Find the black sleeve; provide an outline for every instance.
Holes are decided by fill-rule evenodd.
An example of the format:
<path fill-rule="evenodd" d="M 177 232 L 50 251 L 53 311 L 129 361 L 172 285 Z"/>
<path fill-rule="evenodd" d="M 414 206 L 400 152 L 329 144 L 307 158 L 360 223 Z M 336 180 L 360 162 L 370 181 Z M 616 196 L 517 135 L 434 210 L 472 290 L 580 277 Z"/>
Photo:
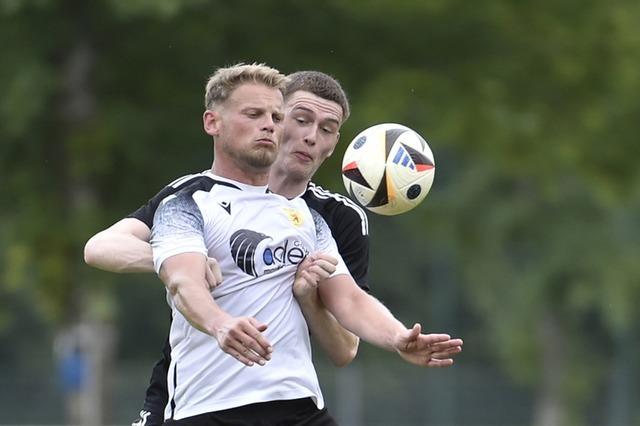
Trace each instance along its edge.
<path fill-rule="evenodd" d="M 363 223 L 362 219 L 356 212 L 349 208 L 344 208 L 336 212 L 336 216 L 332 232 L 339 251 L 352 276 L 358 285 L 365 291 L 370 291 L 368 283 L 369 245 L 369 237 L 367 233 L 363 231 Z"/>
<path fill-rule="evenodd" d="M 139 220 L 146 224 L 151 229 L 153 225 L 154 215 L 161 201 L 168 196 L 178 191 L 180 187 L 166 186 L 146 203 L 133 212 L 128 215 L 127 218 L 134 218 Z"/>

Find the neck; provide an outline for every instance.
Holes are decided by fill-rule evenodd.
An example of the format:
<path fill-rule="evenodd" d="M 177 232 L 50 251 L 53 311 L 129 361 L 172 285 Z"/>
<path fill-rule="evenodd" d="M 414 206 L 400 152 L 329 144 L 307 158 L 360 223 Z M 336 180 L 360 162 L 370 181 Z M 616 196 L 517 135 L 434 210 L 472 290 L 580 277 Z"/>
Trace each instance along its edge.
<path fill-rule="evenodd" d="M 268 181 L 269 189 L 273 192 L 278 194 L 286 198 L 290 199 L 300 195 L 305 191 L 309 180 L 305 179 L 297 179 L 293 177 L 285 171 L 273 167 L 269 176 Z"/>
<path fill-rule="evenodd" d="M 257 186 L 265 186 L 268 184 L 269 172 L 269 168 L 259 170 L 245 166 L 244 167 L 240 167 L 234 164 L 230 164 L 230 162 L 218 162 L 214 161 L 211 168 L 211 172 L 216 175 L 250 185 Z"/>

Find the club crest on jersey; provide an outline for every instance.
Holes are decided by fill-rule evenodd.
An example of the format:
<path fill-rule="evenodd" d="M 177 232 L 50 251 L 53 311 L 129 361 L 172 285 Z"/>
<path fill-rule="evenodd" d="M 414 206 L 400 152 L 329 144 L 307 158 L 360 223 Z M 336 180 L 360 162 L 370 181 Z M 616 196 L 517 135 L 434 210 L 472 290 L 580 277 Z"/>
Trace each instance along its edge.
<path fill-rule="evenodd" d="M 309 251 L 300 240 L 287 240 L 276 243 L 275 244 L 272 237 L 255 231 L 244 229 L 240 229 L 232 234 L 229 241 L 232 256 L 235 263 L 242 271 L 249 275 L 256 277 L 270 273 L 289 265 L 296 265 L 303 261 Z"/>
<path fill-rule="evenodd" d="M 304 221 L 302 213 L 292 208 L 285 208 L 283 209 L 289 220 L 293 225 L 297 227 L 301 226 L 304 222 Z"/>

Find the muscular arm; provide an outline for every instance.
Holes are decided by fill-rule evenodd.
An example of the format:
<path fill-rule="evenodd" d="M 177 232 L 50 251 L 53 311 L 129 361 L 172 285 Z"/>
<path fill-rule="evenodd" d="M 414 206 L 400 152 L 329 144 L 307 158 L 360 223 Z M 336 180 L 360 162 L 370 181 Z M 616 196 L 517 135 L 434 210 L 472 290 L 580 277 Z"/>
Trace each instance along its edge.
<path fill-rule="evenodd" d="M 85 262 L 91 266 L 107 271 L 121 273 L 144 272 L 153 272 L 153 259 L 151 246 L 149 240 L 151 231 L 145 223 L 135 218 L 125 218 L 90 238 L 86 243 L 84 252 Z M 313 287 L 309 288 L 294 292 L 313 336 L 335 366 L 345 366 L 355 358 L 359 342 L 359 338 L 341 326 L 330 312 L 326 308 L 318 296 L 317 289 Z M 209 288 L 214 287 L 216 282 L 222 281 L 209 278 Z"/>
<path fill-rule="evenodd" d="M 169 291 L 175 306 L 192 325 L 199 330 L 216 338 L 219 331 L 219 324 L 223 322 L 230 317 L 215 302 L 208 289 L 204 280 L 206 263 L 206 259 L 201 253 L 183 253 L 168 258 L 161 266 L 159 276 Z"/>
<path fill-rule="evenodd" d="M 367 342 L 388 350 L 394 350 L 394 342 L 397 334 L 405 330 L 404 325 L 397 320 L 383 305 L 358 287 L 348 275 L 342 274 L 329 278 L 321 283 L 319 287 L 319 294 L 321 299 L 340 322 L 344 326 Z"/>
<path fill-rule="evenodd" d="M 306 257 L 304 261 L 299 265 L 294 282 L 293 289 L 294 294 L 301 308 L 312 335 L 326 353 L 331 361 L 338 367 L 343 367 L 352 361 L 357 353 L 359 338 L 341 326 L 335 318 L 326 308 L 318 295 L 318 283 L 327 278 L 335 272 L 338 259 L 323 253 L 313 253 Z"/>
<path fill-rule="evenodd" d="M 356 356 L 359 344 L 359 338 L 341 326 L 332 314 L 328 311 L 319 298 L 317 294 L 313 294 L 309 300 L 301 303 L 306 303 L 303 307 L 303 313 L 308 324 L 312 335 L 317 342 L 327 355 L 333 364 L 338 367 L 343 367 L 349 364 Z"/>
<path fill-rule="evenodd" d="M 387 350 L 396 352 L 408 362 L 419 365 L 433 367 L 442 367 L 452 365 L 454 360 L 450 357 L 460 351 L 463 343 L 461 339 L 452 339 L 446 334 L 421 334 L 421 326 L 417 324 L 409 330 L 390 313 L 381 303 L 358 287 L 350 276 L 344 274 L 330 277 L 319 284 L 319 296 L 330 311 L 343 326 L 366 341 Z"/>
<path fill-rule="evenodd" d="M 89 265 L 110 272 L 124 273 L 141 272 L 154 272 L 152 250 L 149 241 L 151 231 L 147 225 L 138 219 L 126 218 L 119 221 L 110 227 L 96 234 L 87 241 L 84 250 L 84 260 Z"/>
<path fill-rule="evenodd" d="M 336 319 L 326 308 L 318 295 L 318 293 L 315 289 L 304 296 L 297 298 L 312 335 L 316 341 L 326 353 L 333 364 L 339 367 L 347 366 L 356 356 L 359 343 L 358 337 L 341 326 Z"/>
<path fill-rule="evenodd" d="M 218 342 L 222 350 L 249 366 L 256 362 L 263 366 L 270 358 L 271 346 L 261 333 L 268 327 L 249 317 L 233 317 L 220 308 L 211 295 L 205 278 L 207 266 L 206 257 L 199 253 L 183 253 L 167 258 L 162 264 L 159 275 L 169 291 L 175 306 L 191 325 L 201 331 L 214 337 Z"/>

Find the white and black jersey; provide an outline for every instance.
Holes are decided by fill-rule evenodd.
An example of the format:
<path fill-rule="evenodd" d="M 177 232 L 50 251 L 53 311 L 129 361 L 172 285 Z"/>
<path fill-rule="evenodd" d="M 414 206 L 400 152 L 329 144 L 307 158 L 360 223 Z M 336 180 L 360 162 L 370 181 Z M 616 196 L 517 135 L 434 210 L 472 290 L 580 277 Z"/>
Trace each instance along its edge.
<path fill-rule="evenodd" d="M 212 296 L 221 309 L 235 317 L 248 316 L 270 326 L 263 332 L 275 350 L 266 366 L 249 368 L 224 352 L 212 337 L 195 329 L 171 302 L 173 318 L 170 331 L 171 359 L 168 376 L 168 386 L 171 403 L 166 409 L 165 418 L 179 419 L 261 402 L 311 397 L 320 410 L 325 406 L 312 360 L 309 333 L 305 319 L 292 291 L 292 286 L 298 266 L 309 253 L 320 251 L 339 259 L 335 275 L 348 273 L 327 225 L 318 213 L 309 209 L 304 200 L 298 197 L 290 200 L 266 189 L 212 176 L 207 188 L 197 185 L 189 186 L 163 199 L 156 212 L 151 237 L 155 269 L 159 272 L 164 261 L 179 254 L 196 252 L 217 259 L 224 277 L 223 281 L 212 290 Z"/>
<path fill-rule="evenodd" d="M 369 290 L 367 278 L 369 248 L 367 217 L 363 210 L 346 197 L 325 190 L 311 182 L 302 197 L 309 207 L 321 215 L 329 227 L 338 247 L 339 252 L 356 282 L 365 290 Z M 161 424 L 162 420 L 161 414 L 168 403 L 167 374 L 171 357 L 168 340 L 162 353 L 164 357 L 155 364 L 145 399 L 143 409 L 151 413 L 146 424 Z M 163 189 L 147 203 L 128 216 L 140 220 L 151 228 L 153 223 L 153 218 L 158 206 L 163 199 L 184 189 L 206 191 L 216 179 L 208 172 L 181 177 Z M 232 209 L 225 200 L 221 200 L 220 207 Z M 174 402 L 168 405 L 169 409 Z"/>
<path fill-rule="evenodd" d="M 302 197 L 310 208 L 320 214 L 329 227 L 335 240 L 341 256 L 348 268 L 350 273 L 358 285 L 365 290 L 369 292 L 368 277 L 369 242 L 368 220 L 365 211 L 354 202 L 345 196 L 326 190 L 311 181 Z M 146 224 L 151 229 L 153 224 L 153 220 L 157 207 L 164 198 L 188 186 L 197 185 L 207 185 L 207 180 L 212 179 L 211 174 L 207 171 L 200 173 L 187 175 L 177 179 L 165 187 L 145 204 L 126 217 L 135 218 Z"/>

